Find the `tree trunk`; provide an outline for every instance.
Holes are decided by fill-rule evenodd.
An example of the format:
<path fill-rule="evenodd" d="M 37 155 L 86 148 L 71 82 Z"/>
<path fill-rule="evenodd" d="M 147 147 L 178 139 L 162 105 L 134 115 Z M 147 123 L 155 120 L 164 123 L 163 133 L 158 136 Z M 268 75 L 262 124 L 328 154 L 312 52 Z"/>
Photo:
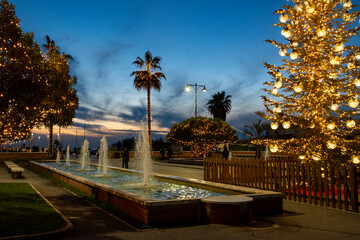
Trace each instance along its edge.
<path fill-rule="evenodd" d="M 51 157 L 53 156 L 53 124 L 51 121 L 49 128 L 49 139 L 48 148 L 48 152 Z"/>
<path fill-rule="evenodd" d="M 152 154 L 152 149 L 151 132 L 151 107 L 150 90 L 151 90 L 149 86 L 147 89 L 147 113 L 148 127 L 149 143 L 150 151 Z"/>

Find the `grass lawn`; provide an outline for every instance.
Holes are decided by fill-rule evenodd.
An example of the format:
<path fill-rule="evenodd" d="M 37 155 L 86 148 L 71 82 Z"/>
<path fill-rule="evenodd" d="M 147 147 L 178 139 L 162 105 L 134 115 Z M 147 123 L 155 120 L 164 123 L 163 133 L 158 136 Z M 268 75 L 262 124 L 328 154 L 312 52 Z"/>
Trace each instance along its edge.
<path fill-rule="evenodd" d="M 32 187 L 32 186 L 26 183 L 0 183 L 0 237 L 3 237 L 19 235 L 40 233 L 60 229 L 66 226 L 66 223 L 54 209 L 40 196 L 37 193 Z"/>

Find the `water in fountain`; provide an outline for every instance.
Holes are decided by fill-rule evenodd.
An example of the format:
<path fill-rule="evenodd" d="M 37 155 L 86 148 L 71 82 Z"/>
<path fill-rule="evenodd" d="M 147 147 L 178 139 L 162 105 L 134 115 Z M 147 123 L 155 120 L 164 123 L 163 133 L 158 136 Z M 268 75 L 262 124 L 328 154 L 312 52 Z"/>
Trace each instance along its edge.
<path fill-rule="evenodd" d="M 108 148 L 107 141 L 105 137 L 103 137 L 100 141 L 100 147 L 98 153 L 99 158 L 98 167 L 98 174 L 100 174 L 102 168 L 102 173 L 103 175 L 107 175 L 108 163 Z"/>
<path fill-rule="evenodd" d="M 60 164 L 60 152 L 61 151 L 57 150 L 56 163 L 59 164 Z"/>
<path fill-rule="evenodd" d="M 85 139 L 81 149 L 81 168 L 83 171 L 88 164 L 89 166 L 90 160 L 89 143 L 86 139 Z"/>
<path fill-rule="evenodd" d="M 69 168 L 70 164 L 70 147 L 69 144 L 66 148 L 66 166 L 68 166 Z"/>
<path fill-rule="evenodd" d="M 143 173 L 144 185 L 147 186 L 149 182 L 149 172 L 150 174 L 152 164 L 151 163 L 151 157 L 150 150 L 149 137 L 147 129 L 144 123 L 141 120 L 141 131 L 137 139 L 136 144 L 136 158 L 140 161 L 141 165 L 141 169 Z"/>
<path fill-rule="evenodd" d="M 265 160 L 267 160 L 269 156 L 269 151 L 268 146 L 266 146 L 265 155 Z"/>

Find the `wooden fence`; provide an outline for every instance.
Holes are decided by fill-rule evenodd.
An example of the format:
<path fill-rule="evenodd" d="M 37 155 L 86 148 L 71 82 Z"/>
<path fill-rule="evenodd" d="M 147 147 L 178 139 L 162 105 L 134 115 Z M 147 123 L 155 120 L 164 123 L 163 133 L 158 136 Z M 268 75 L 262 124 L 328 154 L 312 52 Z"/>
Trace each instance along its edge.
<path fill-rule="evenodd" d="M 222 158 L 209 158 L 204 160 L 204 180 L 249 187 L 281 192 L 284 194 L 284 198 L 291 200 L 334 208 L 343 209 L 348 211 L 359 212 L 359 183 L 360 175 L 357 167 L 352 164 L 343 165 L 335 167 L 325 163 L 317 162 L 301 163 L 291 158 L 278 157 L 268 158 L 242 157 L 244 158 L 237 157 L 230 160 L 226 160 Z"/>

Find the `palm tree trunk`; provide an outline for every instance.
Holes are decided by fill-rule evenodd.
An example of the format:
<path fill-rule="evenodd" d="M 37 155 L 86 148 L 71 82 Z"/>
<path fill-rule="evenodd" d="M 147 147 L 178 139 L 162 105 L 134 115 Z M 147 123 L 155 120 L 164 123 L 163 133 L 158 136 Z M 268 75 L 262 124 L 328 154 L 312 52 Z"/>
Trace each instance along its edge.
<path fill-rule="evenodd" d="M 49 139 L 48 148 L 48 152 L 51 157 L 53 156 L 53 124 L 51 121 L 49 128 Z"/>
<path fill-rule="evenodd" d="M 151 88 L 149 86 L 147 89 L 147 113 L 148 127 L 149 143 L 150 151 L 152 154 L 152 149 L 151 132 L 151 105 L 150 92 Z"/>

